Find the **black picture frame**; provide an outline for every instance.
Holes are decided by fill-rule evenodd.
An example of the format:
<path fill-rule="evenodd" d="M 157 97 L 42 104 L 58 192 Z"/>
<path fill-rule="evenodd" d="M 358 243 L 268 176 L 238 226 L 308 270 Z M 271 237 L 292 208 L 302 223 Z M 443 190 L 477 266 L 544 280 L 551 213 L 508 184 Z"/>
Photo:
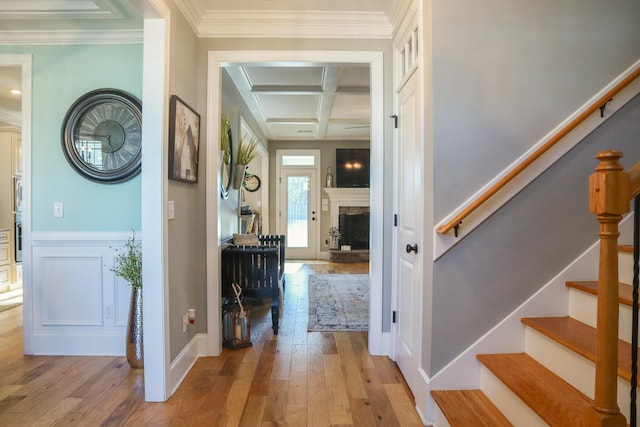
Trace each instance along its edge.
<path fill-rule="evenodd" d="M 176 95 L 170 96 L 169 123 L 169 179 L 191 183 L 197 183 L 198 179 L 198 161 L 200 137 L 200 115 L 185 102 Z"/>

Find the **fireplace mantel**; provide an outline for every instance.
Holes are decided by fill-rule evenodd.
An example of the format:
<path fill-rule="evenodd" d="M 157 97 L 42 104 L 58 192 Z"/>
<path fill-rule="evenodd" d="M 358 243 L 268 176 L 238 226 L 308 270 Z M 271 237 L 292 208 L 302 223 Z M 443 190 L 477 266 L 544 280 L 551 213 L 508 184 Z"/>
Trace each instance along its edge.
<path fill-rule="evenodd" d="M 330 202 L 330 211 L 331 215 L 330 224 L 331 227 L 339 227 L 339 207 L 370 207 L 370 188 L 324 188 L 324 191 L 328 194 Z"/>

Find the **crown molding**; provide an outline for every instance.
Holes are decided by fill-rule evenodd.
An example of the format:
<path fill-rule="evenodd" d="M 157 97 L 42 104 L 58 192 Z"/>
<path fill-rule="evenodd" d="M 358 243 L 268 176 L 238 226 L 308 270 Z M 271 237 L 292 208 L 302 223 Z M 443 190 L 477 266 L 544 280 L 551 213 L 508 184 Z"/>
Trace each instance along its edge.
<path fill-rule="evenodd" d="M 44 31 L 0 31 L 0 45 L 59 45 L 82 44 L 141 44 L 143 41 L 143 29 L 136 29 L 134 30 L 68 30 Z"/>
<path fill-rule="evenodd" d="M 206 11 L 197 27 L 198 37 L 205 38 L 325 38 L 377 39 L 391 39 L 393 34 L 393 26 L 384 12 L 344 12 L 322 11 L 262 11 Z"/>
<path fill-rule="evenodd" d="M 199 26 L 201 17 L 206 13 L 206 9 L 202 0 L 174 0 L 175 4 L 192 28 L 195 33 L 198 34 L 198 26 Z"/>

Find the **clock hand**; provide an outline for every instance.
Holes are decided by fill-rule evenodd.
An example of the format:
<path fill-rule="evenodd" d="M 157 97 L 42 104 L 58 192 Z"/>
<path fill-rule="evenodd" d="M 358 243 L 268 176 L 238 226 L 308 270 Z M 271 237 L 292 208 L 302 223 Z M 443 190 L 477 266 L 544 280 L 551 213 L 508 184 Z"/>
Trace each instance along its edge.
<path fill-rule="evenodd" d="M 110 139 L 110 135 L 94 134 L 78 134 L 78 136 L 83 137 L 90 137 L 101 138 L 105 138 Z"/>

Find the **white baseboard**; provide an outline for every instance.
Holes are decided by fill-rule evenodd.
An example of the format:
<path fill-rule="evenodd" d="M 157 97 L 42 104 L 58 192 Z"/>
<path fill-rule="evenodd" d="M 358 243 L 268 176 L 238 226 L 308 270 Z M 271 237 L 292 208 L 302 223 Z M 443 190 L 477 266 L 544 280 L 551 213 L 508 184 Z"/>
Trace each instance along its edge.
<path fill-rule="evenodd" d="M 185 378 L 199 357 L 206 356 L 207 339 L 207 335 L 203 333 L 200 334 L 196 334 L 187 345 L 183 349 L 170 365 L 170 385 L 171 395 L 173 395 Z"/>

